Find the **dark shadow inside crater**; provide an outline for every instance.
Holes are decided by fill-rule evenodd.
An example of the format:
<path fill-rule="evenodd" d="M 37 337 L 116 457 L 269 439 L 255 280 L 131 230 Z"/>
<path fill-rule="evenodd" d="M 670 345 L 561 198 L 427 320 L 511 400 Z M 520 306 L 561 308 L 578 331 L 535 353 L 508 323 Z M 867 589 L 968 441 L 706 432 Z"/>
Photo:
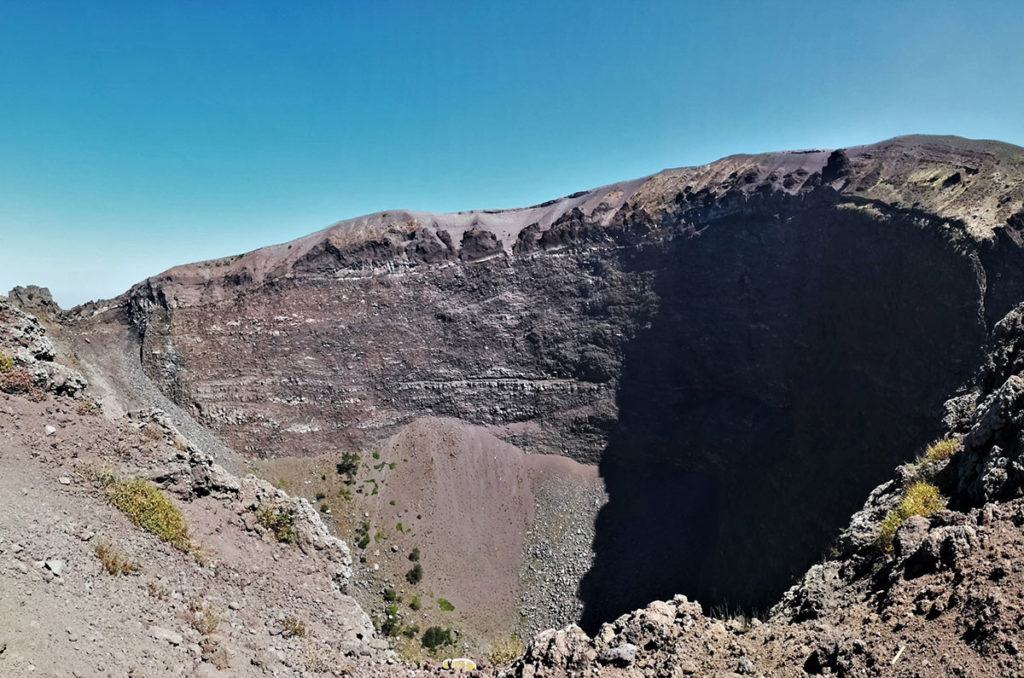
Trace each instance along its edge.
<path fill-rule="evenodd" d="M 624 268 L 651 272 L 660 304 L 654 319 L 627 346 L 617 397 L 619 417 L 600 465 L 610 498 L 597 519 L 594 566 L 581 583 L 584 628 L 590 632 L 621 614 L 680 592 L 710 608 L 764 610 L 819 558 L 875 485 L 891 477 L 892 469 L 938 434 L 942 403 L 977 367 L 986 333 L 976 278 L 969 257 L 953 250 L 938 229 L 897 214 L 884 218 L 866 211 L 823 206 L 808 209 L 788 219 L 750 213 L 713 222 L 697 237 L 629 253 Z"/>

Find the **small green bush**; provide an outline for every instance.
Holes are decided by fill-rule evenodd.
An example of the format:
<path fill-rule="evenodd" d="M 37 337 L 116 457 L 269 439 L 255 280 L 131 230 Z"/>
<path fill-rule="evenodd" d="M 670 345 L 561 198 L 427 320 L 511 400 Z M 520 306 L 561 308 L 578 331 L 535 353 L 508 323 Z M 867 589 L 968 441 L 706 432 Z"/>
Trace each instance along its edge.
<path fill-rule="evenodd" d="M 421 581 L 423 577 L 423 567 L 417 562 L 405 575 L 406 579 L 410 584 L 415 585 Z"/>
<path fill-rule="evenodd" d="M 413 595 L 410 600 L 409 605 L 410 609 L 414 611 L 419 611 L 422 607 L 422 603 L 420 595 Z"/>
<path fill-rule="evenodd" d="M 0 351 L 0 373 L 5 373 L 9 372 L 13 369 L 14 365 L 13 358 L 5 352 Z"/>
<path fill-rule="evenodd" d="M 279 542 L 286 543 L 293 543 L 297 537 L 294 528 L 294 513 L 291 509 L 279 506 L 267 505 L 260 505 L 257 510 L 257 520 L 266 528 L 271 531 Z"/>
<path fill-rule="evenodd" d="M 166 495 L 152 483 L 138 478 L 113 479 L 107 484 L 106 493 L 111 503 L 129 518 L 131 522 L 161 538 L 180 550 L 188 552 L 191 548 L 186 522 L 180 511 Z"/>
<path fill-rule="evenodd" d="M 316 491 L 315 497 L 316 501 L 321 501 L 325 499 L 327 494 L 322 491 L 318 491 L 317 493 Z"/>
<path fill-rule="evenodd" d="M 342 455 L 341 461 L 337 463 L 336 468 L 338 474 L 346 477 L 346 483 L 353 483 L 361 462 L 360 456 L 354 452 L 348 452 Z"/>
<path fill-rule="evenodd" d="M 402 600 L 395 590 L 391 588 L 385 588 L 382 595 L 384 600 L 387 602 L 394 602 Z"/>
<path fill-rule="evenodd" d="M 447 600 L 443 598 L 438 598 L 438 604 L 439 608 L 443 611 L 448 611 L 446 612 L 454 611 L 455 608 L 453 604 Z"/>
<path fill-rule="evenodd" d="M 418 562 L 420 559 L 420 550 L 416 546 L 408 556 L 409 561 Z"/>
<path fill-rule="evenodd" d="M 887 552 L 892 550 L 894 537 L 898 529 L 906 519 L 912 516 L 927 516 L 946 507 L 945 502 L 934 485 L 918 481 L 908 487 L 899 505 L 887 514 L 881 523 L 878 540 L 879 544 L 883 550 Z"/>
<path fill-rule="evenodd" d="M 444 629 L 438 626 L 431 626 L 425 632 L 421 640 L 422 646 L 430 650 L 440 647 L 454 644 L 451 629 Z"/>

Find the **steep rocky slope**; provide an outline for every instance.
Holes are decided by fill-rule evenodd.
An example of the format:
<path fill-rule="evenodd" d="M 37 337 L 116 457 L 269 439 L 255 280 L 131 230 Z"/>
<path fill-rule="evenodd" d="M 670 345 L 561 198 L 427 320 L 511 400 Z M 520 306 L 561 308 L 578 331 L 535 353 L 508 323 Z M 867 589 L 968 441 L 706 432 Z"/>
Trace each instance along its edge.
<path fill-rule="evenodd" d="M 802 580 L 785 594 L 764 621 L 735 618 L 724 620 L 705 617 L 699 605 L 680 595 L 668 602 L 656 602 L 601 627 L 592 639 L 576 627 L 542 633 L 507 675 L 541 678 L 598 674 L 605 676 L 769 675 L 910 676 L 1024 676 L 1021 641 L 1024 630 L 1024 453 L 1024 308 L 1021 304 L 996 325 L 982 368 L 967 393 L 946 403 L 945 433 L 958 443 L 950 458 L 921 459 L 898 468 L 896 478 L 877 487 L 837 540 L 832 555 L 810 569 Z M 916 483 L 935 484 L 948 508 L 906 518 L 895 532 L 890 552 L 879 539 L 883 523 Z"/>
<path fill-rule="evenodd" d="M 13 305 L 0 296 L 0 623 L 0 676 L 258 676 L 330 671 L 337 675 L 406 676 L 419 674 L 402 666 L 349 592 L 352 573 L 349 548 L 334 536 L 306 501 L 293 498 L 251 475 L 243 478 L 231 474 L 182 434 L 166 414 L 154 409 L 117 414 L 100 410 L 83 375 L 54 357 L 71 353 L 36 317 L 19 309 L 24 299 Z M 149 479 L 184 518 L 189 543 L 173 545 L 151 533 L 153 522 L 133 525 L 131 507 L 117 508 L 108 490 L 113 478 Z M 274 506 L 292 516 L 292 539 L 283 544 L 259 521 L 260 506 Z"/>
<path fill-rule="evenodd" d="M 528 453 L 554 453 L 599 466 L 609 497 L 596 519 L 593 565 L 581 582 L 577 567 L 559 575 L 558 591 L 576 591 L 584 606 L 581 622 L 589 629 L 653 599 L 683 592 L 705 603 L 765 609 L 821 554 L 870 490 L 895 466 L 938 434 L 942 403 L 972 377 L 990 329 L 1024 294 L 1020 228 L 1024 228 L 1024 150 L 1004 144 L 942 137 L 905 137 L 865 147 L 730 157 L 705 166 L 672 170 L 521 209 L 443 215 L 397 211 L 346 221 L 300 240 L 221 260 L 179 267 L 143 282 L 117 300 L 77 309 L 74 331 L 91 340 L 96 362 L 109 361 L 96 346 L 104 336 L 139 354 L 144 372 L 174 404 L 249 458 L 298 457 L 368 450 L 423 417 L 445 416 L 479 427 Z"/>

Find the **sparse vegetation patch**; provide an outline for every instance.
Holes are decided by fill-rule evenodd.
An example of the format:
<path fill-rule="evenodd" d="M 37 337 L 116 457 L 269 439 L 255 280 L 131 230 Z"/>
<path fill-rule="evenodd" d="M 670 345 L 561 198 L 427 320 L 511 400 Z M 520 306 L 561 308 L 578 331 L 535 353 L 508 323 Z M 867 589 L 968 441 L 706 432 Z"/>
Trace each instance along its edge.
<path fill-rule="evenodd" d="M 257 519 L 264 527 L 271 531 L 279 542 L 286 543 L 293 543 L 296 537 L 294 526 L 294 513 L 291 509 L 279 506 L 267 505 L 261 505 L 257 510 Z"/>

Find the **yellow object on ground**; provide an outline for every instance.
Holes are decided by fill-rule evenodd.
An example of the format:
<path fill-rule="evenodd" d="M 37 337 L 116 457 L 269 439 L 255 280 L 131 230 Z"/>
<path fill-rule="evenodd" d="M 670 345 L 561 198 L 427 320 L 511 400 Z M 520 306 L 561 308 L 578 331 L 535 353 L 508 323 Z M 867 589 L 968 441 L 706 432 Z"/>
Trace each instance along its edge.
<path fill-rule="evenodd" d="M 477 666 L 473 660 L 466 658 L 450 658 L 443 660 L 442 667 L 446 669 L 453 669 L 476 670 Z"/>

